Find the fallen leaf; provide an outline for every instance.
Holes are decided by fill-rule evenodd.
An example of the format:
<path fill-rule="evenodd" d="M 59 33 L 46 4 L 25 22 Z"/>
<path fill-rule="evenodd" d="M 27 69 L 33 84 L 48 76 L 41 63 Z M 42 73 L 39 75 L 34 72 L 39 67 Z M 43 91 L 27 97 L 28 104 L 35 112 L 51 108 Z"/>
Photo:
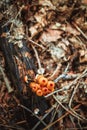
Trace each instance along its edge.
<path fill-rule="evenodd" d="M 87 5 L 87 0 L 82 0 L 82 3 Z"/>
<path fill-rule="evenodd" d="M 47 32 L 43 32 L 43 34 L 41 36 L 41 40 L 43 40 L 45 42 L 54 42 L 61 38 L 62 31 L 58 30 L 55 30 L 47 29 Z"/>
<path fill-rule="evenodd" d="M 60 47 L 53 45 L 55 44 L 49 44 L 51 45 L 49 49 L 52 57 L 54 60 L 54 61 L 58 61 L 63 57 L 65 56 L 65 51 Z"/>
<path fill-rule="evenodd" d="M 30 30 L 31 36 L 33 36 L 37 33 L 37 29 L 33 26 L 34 27 L 30 27 L 29 32 Z"/>
<path fill-rule="evenodd" d="M 31 36 L 32 37 L 33 37 L 38 34 L 41 30 L 41 25 L 42 24 L 38 23 L 34 25 L 29 28 L 29 29 Z"/>
<path fill-rule="evenodd" d="M 73 36 L 80 35 L 80 32 L 73 27 L 69 24 L 65 25 L 65 24 L 61 26 L 61 30 L 65 31 L 65 32 L 75 35 Z"/>
<path fill-rule="evenodd" d="M 44 14 L 40 14 L 38 13 L 34 16 L 36 20 L 36 21 L 42 25 L 43 26 L 45 26 L 47 24 L 46 17 Z"/>
<path fill-rule="evenodd" d="M 51 9 L 55 9 L 55 5 L 54 7 L 50 0 L 39 0 L 39 4 L 41 4 L 43 6 L 47 6 L 51 8 Z"/>

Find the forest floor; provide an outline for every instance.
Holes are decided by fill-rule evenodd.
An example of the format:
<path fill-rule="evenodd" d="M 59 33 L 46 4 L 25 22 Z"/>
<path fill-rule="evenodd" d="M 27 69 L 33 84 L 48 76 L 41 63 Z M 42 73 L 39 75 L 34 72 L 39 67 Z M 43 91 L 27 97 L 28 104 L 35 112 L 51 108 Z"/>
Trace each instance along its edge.
<path fill-rule="evenodd" d="M 2 0 L 0 3 L 0 129 L 3 130 L 87 130 L 87 1 L 85 0 L 22 0 Z M 32 87 L 32 83 L 35 85 Z"/>

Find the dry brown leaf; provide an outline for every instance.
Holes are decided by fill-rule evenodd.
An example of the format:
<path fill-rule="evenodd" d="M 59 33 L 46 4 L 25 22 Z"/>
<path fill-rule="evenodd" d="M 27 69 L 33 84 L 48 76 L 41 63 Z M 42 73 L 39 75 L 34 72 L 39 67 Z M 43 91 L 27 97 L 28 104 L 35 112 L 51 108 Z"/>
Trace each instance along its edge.
<path fill-rule="evenodd" d="M 87 5 L 87 0 L 82 0 L 82 3 Z"/>
<path fill-rule="evenodd" d="M 50 29 L 54 29 L 54 30 L 62 28 L 61 27 L 61 23 L 56 22 L 54 25 L 54 23 L 49 26 Z"/>
<path fill-rule="evenodd" d="M 68 8 L 65 4 L 63 7 L 59 7 L 59 11 L 62 12 L 68 11 L 67 10 Z"/>
<path fill-rule="evenodd" d="M 47 29 L 47 32 L 43 32 L 43 34 L 41 36 L 41 40 L 43 40 L 45 42 L 54 42 L 61 38 L 62 31 L 58 30 L 55 30 Z"/>
<path fill-rule="evenodd" d="M 46 26 L 44 25 L 47 24 L 47 22 L 45 16 L 43 14 L 39 15 L 39 14 L 35 16 L 35 18 L 39 24 L 40 23 L 42 26 Z"/>
<path fill-rule="evenodd" d="M 80 32 L 73 27 L 69 24 L 65 25 L 66 24 L 62 25 L 61 29 L 66 32 L 74 35 L 74 36 L 79 35 L 80 35 Z"/>
<path fill-rule="evenodd" d="M 41 4 L 41 5 L 50 7 L 51 9 L 55 9 L 55 5 L 54 7 L 50 0 L 39 0 L 39 4 Z"/>
<path fill-rule="evenodd" d="M 69 24 L 67 24 L 66 28 L 66 32 L 73 34 L 74 36 L 79 35 L 80 35 L 80 32 L 78 31 L 73 27 Z"/>
<path fill-rule="evenodd" d="M 42 31 L 42 27 L 40 23 L 36 23 L 36 24 L 30 27 L 29 30 L 29 31 L 31 35 L 31 37 L 33 37 L 38 34 Z"/>
<path fill-rule="evenodd" d="M 62 47 L 54 46 L 56 45 L 52 44 L 51 45 L 49 48 L 51 55 L 54 61 L 56 62 L 60 60 L 61 60 L 61 58 L 65 57 L 65 52 Z"/>
<path fill-rule="evenodd" d="M 47 24 L 46 17 L 46 13 L 44 9 L 42 8 L 39 12 L 34 15 L 34 17 L 38 23 L 39 23 L 43 26 L 45 26 Z"/>
<path fill-rule="evenodd" d="M 37 33 L 37 29 L 33 26 L 34 27 L 30 27 L 29 32 L 30 30 L 31 36 L 33 36 Z"/>
<path fill-rule="evenodd" d="M 29 30 L 31 34 L 32 37 L 36 35 L 39 31 L 41 27 L 42 26 L 38 23 L 36 24 L 35 25 L 30 27 Z"/>

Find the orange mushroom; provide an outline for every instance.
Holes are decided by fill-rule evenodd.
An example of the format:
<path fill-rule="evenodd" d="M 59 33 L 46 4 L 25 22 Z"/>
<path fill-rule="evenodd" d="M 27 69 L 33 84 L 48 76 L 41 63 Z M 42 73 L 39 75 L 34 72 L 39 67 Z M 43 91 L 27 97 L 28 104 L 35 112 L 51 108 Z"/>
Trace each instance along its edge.
<path fill-rule="evenodd" d="M 36 83 L 35 82 L 31 82 L 29 85 L 30 89 L 31 88 L 34 86 L 35 86 Z"/>
<path fill-rule="evenodd" d="M 33 88 L 32 86 L 32 91 L 35 92 L 36 92 L 38 88 L 36 87 L 38 86 L 34 86 Z"/>
<path fill-rule="evenodd" d="M 32 82 L 29 84 L 30 88 L 35 88 L 36 86 L 38 90 L 39 89 L 41 88 L 40 85 L 34 82 Z"/>
<path fill-rule="evenodd" d="M 38 83 L 42 86 L 46 86 L 48 82 L 47 78 L 43 77 L 41 77 L 40 79 L 39 77 Z"/>
<path fill-rule="evenodd" d="M 36 92 L 36 93 L 38 96 L 42 96 L 43 94 L 43 93 L 41 89 L 38 89 Z"/>
<path fill-rule="evenodd" d="M 47 86 L 48 90 L 53 91 L 54 91 L 55 83 L 52 81 L 48 81 Z"/>
<path fill-rule="evenodd" d="M 48 94 L 54 91 L 54 88 L 50 89 L 48 89 Z"/>
<path fill-rule="evenodd" d="M 42 87 L 42 89 L 43 95 L 49 94 L 48 93 L 48 88 L 46 87 Z"/>
<path fill-rule="evenodd" d="M 37 83 L 41 77 L 45 77 L 42 75 L 36 75 L 35 81 L 36 79 Z"/>

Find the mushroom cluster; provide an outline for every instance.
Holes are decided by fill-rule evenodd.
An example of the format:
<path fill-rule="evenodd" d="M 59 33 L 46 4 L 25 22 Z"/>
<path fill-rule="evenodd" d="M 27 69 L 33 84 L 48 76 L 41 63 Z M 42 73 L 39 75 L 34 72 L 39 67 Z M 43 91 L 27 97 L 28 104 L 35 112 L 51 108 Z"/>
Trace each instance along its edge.
<path fill-rule="evenodd" d="M 36 95 L 40 96 L 44 96 L 54 91 L 55 83 L 52 81 L 50 81 L 42 75 L 38 75 L 33 82 L 30 83 L 29 86 L 32 90 L 32 91 L 36 93 Z"/>

